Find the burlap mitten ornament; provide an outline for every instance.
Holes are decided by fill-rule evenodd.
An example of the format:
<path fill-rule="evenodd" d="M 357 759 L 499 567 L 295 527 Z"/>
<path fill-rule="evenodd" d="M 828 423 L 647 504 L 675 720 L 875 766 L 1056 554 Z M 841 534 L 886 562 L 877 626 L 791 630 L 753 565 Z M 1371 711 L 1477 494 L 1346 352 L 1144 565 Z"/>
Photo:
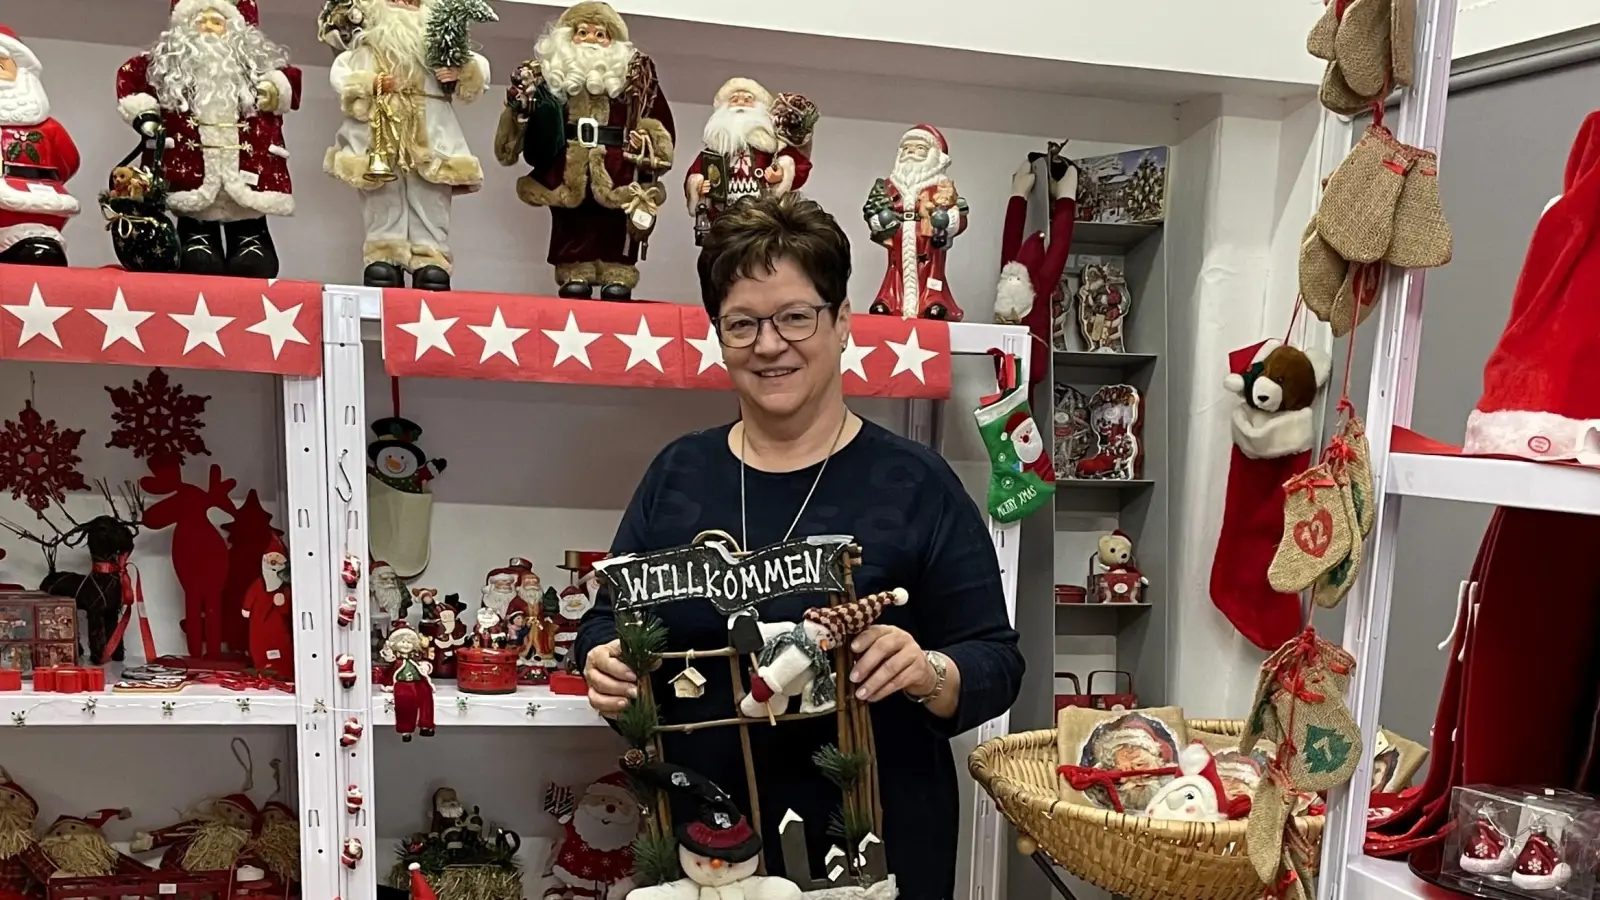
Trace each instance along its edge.
<path fill-rule="evenodd" d="M 1391 13 L 1390 30 L 1391 65 L 1395 87 L 1410 87 L 1414 84 L 1415 34 L 1415 20 L 1416 4 L 1410 0 L 1393 0 L 1390 6 Z"/>
<path fill-rule="evenodd" d="M 1308 53 L 1317 58 L 1331 62 L 1337 59 L 1336 36 L 1339 27 L 1338 8 L 1338 0 L 1327 0 L 1323 13 L 1309 34 L 1306 45 Z"/>
<path fill-rule="evenodd" d="M 1346 457 L 1346 466 L 1354 501 L 1359 534 L 1364 537 L 1370 534 L 1375 524 L 1376 511 L 1370 445 L 1366 436 L 1364 422 L 1353 413 L 1347 417 L 1340 436 L 1348 450 Z"/>
<path fill-rule="evenodd" d="M 1297 592 L 1312 586 L 1318 578 L 1346 557 L 1350 552 L 1351 530 L 1337 482 L 1328 464 L 1322 462 L 1285 483 L 1284 531 L 1268 572 L 1269 583 L 1276 591 Z"/>
<path fill-rule="evenodd" d="M 1282 774 L 1274 765 L 1261 780 L 1253 796 L 1251 810 L 1247 820 L 1246 843 L 1248 856 L 1258 876 L 1268 886 L 1277 882 L 1283 859 L 1284 828 L 1289 818 L 1295 792 L 1284 783 Z"/>
<path fill-rule="evenodd" d="M 1339 495 L 1344 507 L 1346 521 L 1351 524 L 1353 532 L 1349 552 L 1346 557 L 1318 578 L 1312 589 L 1312 601 L 1324 608 L 1334 608 L 1343 600 L 1353 586 L 1359 574 L 1364 557 L 1364 543 L 1363 536 L 1356 524 L 1360 520 L 1348 460 L 1349 450 L 1337 437 L 1338 457 L 1333 465 Z"/>
<path fill-rule="evenodd" d="M 1373 262 L 1385 257 L 1393 238 L 1396 210 L 1412 157 L 1385 127 L 1375 125 L 1370 127 L 1329 179 L 1317 211 L 1317 231 L 1340 256 L 1351 262 Z"/>
<path fill-rule="evenodd" d="M 1442 210 L 1437 175 L 1438 158 L 1433 152 L 1406 147 L 1413 161 L 1405 175 L 1394 215 L 1393 238 L 1384 259 L 1391 264 L 1405 268 L 1429 268 L 1441 266 L 1451 261 L 1454 236 Z"/>
<path fill-rule="evenodd" d="M 1348 273 L 1349 263 L 1337 254 L 1316 231 L 1316 224 L 1313 218 L 1304 232 L 1300 249 L 1298 267 L 1298 284 L 1300 295 L 1307 308 L 1321 321 L 1330 322 L 1335 307 L 1334 301 Z"/>
<path fill-rule="evenodd" d="M 1296 640 L 1297 648 L 1277 669 L 1277 689 L 1272 703 L 1288 735 L 1277 756 L 1288 775 L 1291 786 L 1299 791 L 1320 792 L 1348 783 L 1362 750 L 1359 730 L 1343 699 L 1355 662 L 1352 656 L 1340 647 L 1315 636 L 1309 630 Z"/>
<path fill-rule="evenodd" d="M 1319 91 L 1319 100 L 1325 108 L 1337 114 L 1351 116 L 1362 113 L 1370 107 L 1372 101 L 1354 92 L 1346 82 L 1339 63 L 1335 61 L 1329 61 Z"/>
<path fill-rule="evenodd" d="M 1380 98 L 1389 80 L 1391 58 L 1390 35 L 1391 0 L 1354 0 L 1347 4 L 1336 33 L 1336 55 L 1346 82 L 1354 93 L 1373 99 Z"/>
<path fill-rule="evenodd" d="M 1347 266 L 1344 279 L 1335 295 L 1332 310 L 1327 321 L 1335 338 L 1344 337 L 1366 320 L 1377 309 L 1384 263 L 1352 263 Z"/>

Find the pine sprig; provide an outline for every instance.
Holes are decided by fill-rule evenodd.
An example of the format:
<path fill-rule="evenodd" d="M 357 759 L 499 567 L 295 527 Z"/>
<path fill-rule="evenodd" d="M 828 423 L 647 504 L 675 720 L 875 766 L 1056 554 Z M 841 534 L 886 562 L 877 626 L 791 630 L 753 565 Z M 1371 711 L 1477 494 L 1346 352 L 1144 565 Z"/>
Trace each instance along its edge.
<path fill-rule="evenodd" d="M 667 644 L 668 632 L 661 620 L 647 614 L 635 616 L 619 616 L 616 621 L 621 660 L 634 672 L 642 675 L 654 670 Z"/>
<path fill-rule="evenodd" d="M 856 787 L 870 760 L 866 752 L 858 750 L 847 753 L 842 751 L 834 744 L 829 744 L 817 750 L 812 757 L 812 762 L 826 778 L 847 795 Z"/>
<path fill-rule="evenodd" d="M 429 66 L 436 68 L 444 67 L 459 68 L 466 64 L 472 53 L 470 30 L 474 24 L 498 21 L 498 16 L 485 0 L 438 0 L 431 11 L 426 27 L 426 57 Z"/>
<path fill-rule="evenodd" d="M 646 750 L 650 747 L 659 723 L 659 713 L 653 698 L 648 693 L 644 693 L 634 699 L 617 716 L 617 729 L 631 747 L 640 750 Z"/>
<path fill-rule="evenodd" d="M 676 839 L 669 835 L 652 834 L 647 832 L 640 835 L 632 845 L 635 871 L 634 877 L 636 885 L 643 886 L 662 884 L 677 880 L 682 874 L 678 857 L 678 847 Z"/>

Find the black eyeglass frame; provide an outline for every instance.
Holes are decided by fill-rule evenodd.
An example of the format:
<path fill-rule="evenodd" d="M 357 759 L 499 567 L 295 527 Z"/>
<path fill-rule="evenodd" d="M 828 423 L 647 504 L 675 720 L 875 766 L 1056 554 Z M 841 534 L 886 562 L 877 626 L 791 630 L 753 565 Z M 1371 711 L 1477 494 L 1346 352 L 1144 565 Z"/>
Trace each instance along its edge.
<path fill-rule="evenodd" d="M 820 325 L 821 312 L 832 310 L 827 303 L 821 304 L 805 304 L 787 307 L 769 316 L 755 316 L 744 314 L 738 314 L 739 318 L 753 319 L 756 323 L 754 335 L 747 344 L 729 344 L 724 325 L 725 316 L 718 316 L 714 321 L 720 345 L 728 349 L 747 349 L 759 342 L 763 324 L 770 324 L 777 336 L 788 344 L 799 344 L 815 336 Z M 812 329 L 810 333 L 800 338 L 791 338 L 784 335 L 776 320 L 779 316 L 800 309 L 810 309 L 818 314 L 812 321 Z"/>

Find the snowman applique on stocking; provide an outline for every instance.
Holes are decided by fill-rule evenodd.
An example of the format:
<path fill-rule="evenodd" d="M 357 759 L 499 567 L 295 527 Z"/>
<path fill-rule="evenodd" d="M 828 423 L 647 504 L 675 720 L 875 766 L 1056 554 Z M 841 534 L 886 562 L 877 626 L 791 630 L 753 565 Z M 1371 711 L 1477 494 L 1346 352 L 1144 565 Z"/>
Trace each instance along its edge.
<path fill-rule="evenodd" d="M 1013 355 L 991 348 L 996 364 L 997 392 L 982 398 L 974 414 L 991 462 L 991 476 L 987 497 L 988 512 L 997 522 L 1008 523 L 1020 520 L 1049 502 L 1055 491 L 1055 474 L 1050 454 L 1046 452 L 1043 435 L 1031 414 L 1026 383 L 1022 383 L 1020 361 Z"/>
<path fill-rule="evenodd" d="M 377 420 L 371 426 L 377 437 L 368 445 L 368 465 L 369 551 L 372 558 L 384 560 L 401 579 L 415 578 L 427 568 L 431 548 L 432 480 L 447 465 L 444 459 L 428 459 L 417 444 L 423 430 L 416 423 L 397 415 Z"/>

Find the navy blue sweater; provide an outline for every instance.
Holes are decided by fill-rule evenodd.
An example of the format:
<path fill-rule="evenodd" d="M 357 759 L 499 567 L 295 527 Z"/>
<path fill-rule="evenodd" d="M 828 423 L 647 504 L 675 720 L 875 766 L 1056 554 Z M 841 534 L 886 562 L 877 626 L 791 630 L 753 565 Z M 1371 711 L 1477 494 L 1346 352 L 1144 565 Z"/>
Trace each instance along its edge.
<path fill-rule="evenodd" d="M 866 421 L 858 435 L 834 455 L 793 535 L 847 534 L 863 548 L 863 563 L 854 574 L 858 596 L 904 586 L 910 603 L 886 610 L 880 621 L 909 631 L 925 649 L 944 651 L 959 667 L 962 681 L 958 715 L 943 721 L 899 694 L 873 705 L 888 865 L 907 900 L 946 900 L 953 897 L 959 822 L 957 775 L 948 739 L 1005 712 L 1017 696 L 1025 665 L 1006 614 L 997 559 L 984 519 L 945 460 L 929 449 Z M 741 540 L 739 462 L 728 446 L 729 425 L 684 436 L 666 447 L 651 464 L 625 513 L 611 549 L 614 554 L 665 549 L 690 543 L 701 530 L 721 529 Z M 836 719 L 829 717 L 750 728 L 769 872 L 784 871 L 776 839 L 778 822 L 791 807 L 806 820 L 814 873 L 821 875 L 821 856 L 836 840 L 825 833 L 840 796 L 809 761 L 815 749 L 836 741 Z M 779 474 L 747 470 L 748 548 L 759 549 L 782 540 L 818 472 L 815 467 Z M 749 811 L 745 773 L 737 727 L 663 736 L 666 759 L 696 769 L 719 784 Z M 676 699 L 667 682 L 683 665 L 671 660 L 654 676 L 665 724 L 726 718 L 734 714 L 730 666 L 721 658 L 695 663 L 707 680 L 705 695 L 696 699 Z M 726 620 L 709 604 L 690 600 L 654 608 L 670 632 L 669 650 L 719 649 L 727 644 Z M 582 625 L 576 647 L 580 660 L 593 648 L 616 637 L 613 613 L 605 593 Z M 793 621 L 826 598 L 801 596 L 777 599 L 761 607 L 762 621 Z"/>

